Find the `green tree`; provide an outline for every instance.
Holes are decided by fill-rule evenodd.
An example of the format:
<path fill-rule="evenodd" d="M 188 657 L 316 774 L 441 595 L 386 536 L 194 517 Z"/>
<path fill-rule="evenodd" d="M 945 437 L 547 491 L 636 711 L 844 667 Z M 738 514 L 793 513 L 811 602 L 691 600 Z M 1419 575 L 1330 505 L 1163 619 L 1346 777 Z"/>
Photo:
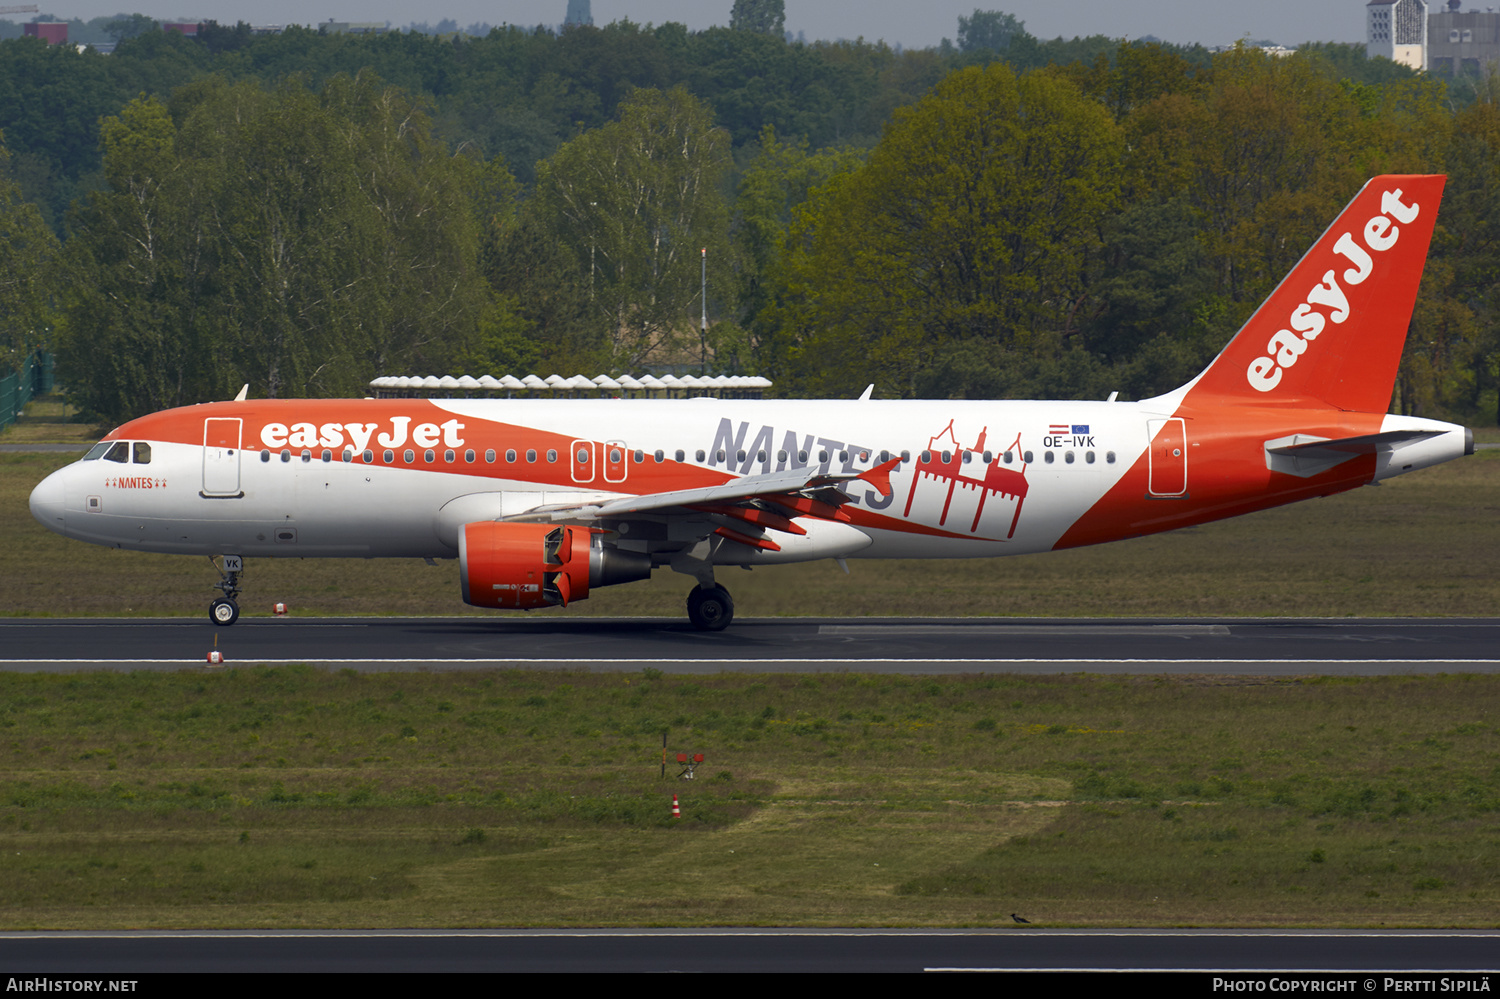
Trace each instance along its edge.
<path fill-rule="evenodd" d="M 729 279 L 728 218 L 724 187 L 730 165 L 728 134 L 714 126 L 707 108 L 680 87 L 668 92 L 641 90 L 621 104 L 620 119 L 578 137 L 539 167 L 534 210 L 550 221 L 558 240 L 570 248 L 587 285 L 595 319 L 608 333 L 615 362 L 631 368 L 651 356 L 677 355 L 691 344 L 699 354 L 705 347 L 692 330 L 699 296 L 700 250 L 707 249 L 714 283 Z"/>
<path fill-rule="evenodd" d="M 145 15 L 137 13 L 109 22 L 105 29 L 116 43 L 151 32 L 160 30 L 158 22 Z"/>
<path fill-rule="evenodd" d="M 23 200 L 19 187 L 8 176 L 9 155 L 0 132 L 0 374 L 17 370 L 25 358 L 40 348 L 50 348 L 52 317 L 48 292 L 48 271 L 58 250 L 58 241 L 44 222 L 36 206 Z"/>
<path fill-rule="evenodd" d="M 779 38 L 783 36 L 785 19 L 784 0 L 735 0 L 731 13 L 730 25 L 732 29 L 773 35 Z"/>
<path fill-rule="evenodd" d="M 1004 52 L 1015 38 L 1027 36 L 1023 22 L 1011 14 L 999 11 L 982 11 L 976 8 L 971 17 L 959 16 L 957 33 L 958 47 L 961 52 L 988 51 L 997 53 Z"/>
<path fill-rule="evenodd" d="M 107 189 L 76 210 L 70 242 L 65 371 L 89 410 L 114 418 L 231 394 L 246 380 L 260 396 L 340 395 L 360 392 L 373 374 L 419 366 L 437 370 L 469 351 L 488 298 L 477 272 L 479 216 L 474 207 L 480 164 L 451 154 L 433 138 L 424 112 L 401 93 L 365 75 L 334 78 L 318 93 L 291 82 L 273 91 L 212 76 L 177 93 L 169 106 L 143 97 L 103 124 Z"/>
<path fill-rule="evenodd" d="M 1077 329 L 1087 254 L 1116 199 L 1115 163 L 1121 147 L 1119 130 L 1105 111 L 1060 74 L 1041 70 L 1018 77 L 1004 63 L 953 73 L 916 106 L 899 111 L 862 169 L 833 177 L 799 212 L 791 232 L 789 301 L 780 318 L 781 336 L 793 339 L 812 388 L 841 395 L 870 381 L 903 395 L 968 392 L 962 384 L 923 387 L 922 372 L 941 365 L 943 357 L 963 346 L 995 358 L 1054 355 Z"/>

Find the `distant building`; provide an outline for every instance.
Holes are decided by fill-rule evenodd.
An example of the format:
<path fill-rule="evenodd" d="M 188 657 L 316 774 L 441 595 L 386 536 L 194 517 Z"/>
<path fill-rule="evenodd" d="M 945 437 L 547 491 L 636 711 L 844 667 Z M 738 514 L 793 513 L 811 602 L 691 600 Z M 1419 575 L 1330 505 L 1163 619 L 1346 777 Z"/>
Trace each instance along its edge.
<path fill-rule="evenodd" d="M 67 44 L 68 26 L 66 22 L 31 22 L 23 25 L 23 37 L 37 37 L 42 39 L 50 45 Z"/>
<path fill-rule="evenodd" d="M 162 22 L 161 27 L 164 32 L 175 31 L 188 37 L 196 37 L 201 28 L 201 24 L 195 22 L 191 23 L 177 22 Z"/>
<path fill-rule="evenodd" d="M 1419 71 L 1427 68 L 1428 15 L 1425 0 L 1369 0 L 1367 7 L 1367 56 L 1371 58 L 1381 56 Z"/>
<path fill-rule="evenodd" d="M 591 11 L 591 0 L 568 0 L 564 22 L 564 26 L 587 25 L 592 26 L 594 22 Z"/>
<path fill-rule="evenodd" d="M 1454 74 L 1462 73 L 1487 74 L 1492 64 L 1500 63 L 1500 14 L 1493 11 L 1459 11 L 1457 3 L 1449 3 L 1448 10 L 1430 14 L 1428 28 L 1428 68 L 1433 71 Z"/>

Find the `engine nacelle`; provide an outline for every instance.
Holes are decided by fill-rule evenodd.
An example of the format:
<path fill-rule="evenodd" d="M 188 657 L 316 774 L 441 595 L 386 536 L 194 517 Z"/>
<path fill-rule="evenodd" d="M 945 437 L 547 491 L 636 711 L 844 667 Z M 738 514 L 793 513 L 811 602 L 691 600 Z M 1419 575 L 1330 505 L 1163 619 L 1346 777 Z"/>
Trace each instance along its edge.
<path fill-rule="evenodd" d="M 579 527 L 542 524 L 478 521 L 464 524 L 458 534 L 462 597 L 469 605 L 506 609 L 530 609 L 586 599 L 591 588 L 649 578 L 652 568 L 650 556 L 605 546 L 602 533 Z"/>
<path fill-rule="evenodd" d="M 530 609 L 586 599 L 590 585 L 590 532 L 583 528 L 543 524 L 482 521 L 464 525 L 458 536 L 462 595 L 465 602 L 475 606 L 508 609 Z"/>

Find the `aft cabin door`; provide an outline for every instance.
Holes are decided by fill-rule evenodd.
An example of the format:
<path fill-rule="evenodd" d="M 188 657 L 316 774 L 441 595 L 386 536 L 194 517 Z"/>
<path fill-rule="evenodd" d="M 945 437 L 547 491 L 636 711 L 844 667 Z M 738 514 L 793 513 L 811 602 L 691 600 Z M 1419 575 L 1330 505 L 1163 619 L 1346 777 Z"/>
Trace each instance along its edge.
<path fill-rule="evenodd" d="M 1185 433 L 1185 422 L 1181 417 L 1148 421 L 1148 431 L 1151 436 L 1149 456 L 1149 495 L 1160 498 L 1177 498 L 1187 496 L 1187 465 Z"/>
<path fill-rule="evenodd" d="M 240 485 L 241 436 L 242 422 L 240 418 L 207 418 L 204 427 L 203 476 L 202 496 L 210 498 L 238 498 L 243 496 Z"/>

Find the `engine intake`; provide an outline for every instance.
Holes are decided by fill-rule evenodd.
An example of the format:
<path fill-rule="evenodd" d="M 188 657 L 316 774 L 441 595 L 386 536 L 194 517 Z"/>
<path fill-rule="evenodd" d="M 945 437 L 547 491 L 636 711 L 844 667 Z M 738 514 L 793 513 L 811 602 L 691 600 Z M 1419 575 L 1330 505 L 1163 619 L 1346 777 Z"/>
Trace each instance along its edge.
<path fill-rule="evenodd" d="M 587 599 L 591 588 L 647 578 L 652 570 L 649 556 L 606 548 L 599 534 L 586 528 L 543 524 L 478 521 L 463 525 L 458 536 L 462 597 L 469 605 L 503 609 L 531 609 Z"/>
<path fill-rule="evenodd" d="M 460 564 L 462 597 L 469 605 L 508 609 L 530 609 L 585 599 L 589 592 L 589 533 L 586 529 L 538 524 L 484 521 L 465 524 L 460 534 Z"/>

